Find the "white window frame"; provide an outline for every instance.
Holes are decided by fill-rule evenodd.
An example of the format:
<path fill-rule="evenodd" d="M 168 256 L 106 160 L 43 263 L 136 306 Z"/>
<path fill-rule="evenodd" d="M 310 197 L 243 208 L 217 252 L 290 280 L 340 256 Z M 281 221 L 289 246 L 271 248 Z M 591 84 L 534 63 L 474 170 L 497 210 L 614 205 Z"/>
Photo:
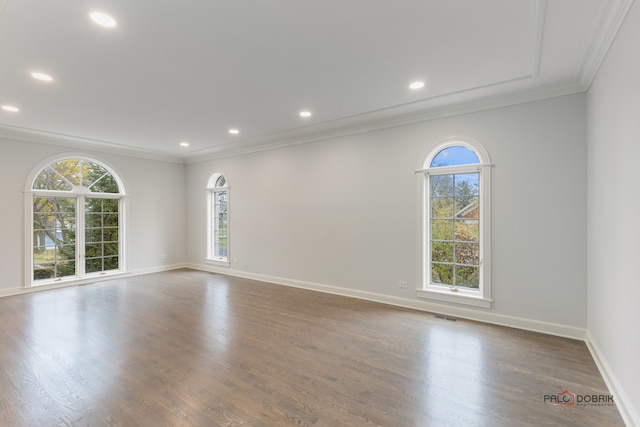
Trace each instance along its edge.
<path fill-rule="evenodd" d="M 230 229 L 230 192 L 229 181 L 226 174 L 220 172 L 216 172 L 210 176 L 207 187 L 207 255 L 204 263 L 227 267 L 230 266 Z M 217 195 L 222 192 L 226 192 L 227 216 L 227 251 L 226 256 L 217 256 L 215 251 L 216 247 L 215 235 L 216 219 L 215 204 Z M 220 177 L 225 179 L 225 186 L 217 186 L 217 182 Z"/>
<path fill-rule="evenodd" d="M 126 216 L 125 203 L 126 196 L 125 187 L 119 175 L 109 166 L 103 162 L 83 155 L 69 154 L 62 156 L 56 156 L 40 163 L 32 171 L 27 180 L 24 193 L 24 199 L 26 216 L 25 227 L 25 277 L 24 284 L 25 288 L 35 287 L 39 288 L 53 285 L 68 284 L 80 284 L 93 281 L 99 277 L 115 276 L 127 272 L 126 241 L 125 220 Z M 62 197 L 75 199 L 76 219 L 76 274 L 72 276 L 67 276 L 48 279 L 34 280 L 33 264 L 34 235 L 33 206 L 34 197 Z M 86 271 L 84 262 L 85 244 L 85 202 L 87 198 L 117 199 L 119 203 L 119 245 L 118 252 L 119 256 L 118 269 L 88 273 Z M 82 160 L 100 165 L 110 173 L 118 185 L 119 193 L 94 193 L 83 187 L 77 187 L 70 191 L 48 190 L 33 190 L 34 181 L 44 169 L 50 165 L 63 160 Z"/>
<path fill-rule="evenodd" d="M 418 254 L 419 278 L 416 292 L 418 297 L 441 301 L 463 304 L 487 308 L 492 306 L 491 287 L 491 175 L 492 165 L 487 151 L 477 142 L 467 137 L 456 137 L 446 138 L 436 143 L 427 155 L 421 169 L 415 174 L 419 177 L 420 199 L 421 212 L 419 221 L 421 236 Z M 479 227 L 480 275 L 479 290 L 433 283 L 431 281 L 431 231 L 430 222 L 431 210 L 430 177 L 439 175 L 471 173 L 479 172 L 479 210 L 480 214 Z M 467 165 L 436 167 L 430 166 L 435 156 L 445 149 L 454 146 L 462 146 L 474 152 L 481 163 Z"/>

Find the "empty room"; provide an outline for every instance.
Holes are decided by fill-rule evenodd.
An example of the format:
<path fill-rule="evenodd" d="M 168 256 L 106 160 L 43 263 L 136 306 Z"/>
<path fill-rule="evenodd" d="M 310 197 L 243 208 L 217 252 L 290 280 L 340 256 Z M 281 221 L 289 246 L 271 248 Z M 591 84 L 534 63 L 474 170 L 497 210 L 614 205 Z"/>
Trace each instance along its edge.
<path fill-rule="evenodd" d="M 639 261 L 640 209 L 636 160 L 640 158 L 640 5 L 632 0 L 454 0 L 92 1 L 0 0 L 0 194 L 3 243 L 0 247 L 0 426 L 640 426 L 640 275 L 635 268 Z"/>

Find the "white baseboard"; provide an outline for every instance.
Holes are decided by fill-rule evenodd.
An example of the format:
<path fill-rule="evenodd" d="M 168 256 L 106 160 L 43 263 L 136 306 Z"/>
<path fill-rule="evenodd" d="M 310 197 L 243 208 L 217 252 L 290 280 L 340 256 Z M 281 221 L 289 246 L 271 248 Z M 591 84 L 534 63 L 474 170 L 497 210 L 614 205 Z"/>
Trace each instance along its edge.
<path fill-rule="evenodd" d="M 252 273 L 210 265 L 198 264 L 186 264 L 189 268 L 271 283 L 356 298 L 366 300 L 443 315 L 488 323 L 579 340 L 584 340 L 586 335 L 585 329 L 553 323 L 498 314 L 481 310 L 476 310 L 428 301 L 417 300 L 328 285 Z"/>
<path fill-rule="evenodd" d="M 640 415 L 636 410 L 620 384 L 616 376 L 604 356 L 599 346 L 587 329 L 585 342 L 608 388 L 610 393 L 614 396 L 614 400 L 619 411 L 625 423 L 629 427 L 640 427 Z"/>
<path fill-rule="evenodd" d="M 137 270 L 125 273 L 113 274 L 102 276 L 98 276 L 77 280 L 63 281 L 55 284 L 27 287 L 20 287 L 4 289 L 0 289 L 0 298 L 10 296 L 30 293 L 63 288 L 75 286 L 79 286 L 109 280 L 114 280 L 146 274 L 168 271 L 187 267 L 187 265 L 183 263 L 177 264 L 161 266 L 150 268 Z"/>

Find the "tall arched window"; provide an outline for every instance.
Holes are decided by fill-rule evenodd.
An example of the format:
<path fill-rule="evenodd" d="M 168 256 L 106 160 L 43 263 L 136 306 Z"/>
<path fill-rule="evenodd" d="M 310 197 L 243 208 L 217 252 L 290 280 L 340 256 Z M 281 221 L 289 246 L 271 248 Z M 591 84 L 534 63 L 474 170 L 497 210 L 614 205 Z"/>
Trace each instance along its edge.
<path fill-rule="evenodd" d="M 221 173 L 215 173 L 210 178 L 208 184 L 208 226 L 207 259 L 209 262 L 229 266 L 229 188 L 227 178 Z"/>
<path fill-rule="evenodd" d="M 466 140 L 450 139 L 436 146 L 427 156 L 422 172 L 424 176 L 422 250 L 422 285 L 418 290 L 419 296 L 435 299 L 487 307 L 491 305 L 489 252 L 490 248 L 490 160 L 487 152 L 477 143 L 471 143 Z"/>
<path fill-rule="evenodd" d="M 27 195 L 31 212 L 28 275 L 31 285 L 44 285 L 64 280 L 75 279 L 124 271 L 123 260 L 123 208 L 124 188 L 118 177 L 105 165 L 94 160 L 82 158 L 65 158 L 53 162 L 40 169 L 30 183 Z"/>

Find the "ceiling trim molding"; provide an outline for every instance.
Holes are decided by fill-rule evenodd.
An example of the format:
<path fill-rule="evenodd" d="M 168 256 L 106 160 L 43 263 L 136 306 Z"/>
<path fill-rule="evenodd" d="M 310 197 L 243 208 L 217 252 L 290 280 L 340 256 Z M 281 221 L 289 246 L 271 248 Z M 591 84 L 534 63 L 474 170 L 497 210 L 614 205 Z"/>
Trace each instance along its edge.
<path fill-rule="evenodd" d="M 535 78 L 539 77 L 541 65 L 541 60 L 543 48 L 544 34 L 544 30 L 546 23 L 547 0 L 538 0 L 536 3 L 536 29 L 533 58 L 533 67 L 531 76 Z"/>
<path fill-rule="evenodd" d="M 0 138 L 17 141 L 42 144 L 104 153 L 134 157 L 138 158 L 176 163 L 185 163 L 180 157 L 151 151 L 135 149 L 124 145 L 103 141 L 44 131 L 5 125 L 0 125 Z"/>
<path fill-rule="evenodd" d="M 579 72 L 579 80 L 588 90 L 596 74 L 623 23 L 634 0 L 603 0 L 598 16 L 594 23 L 591 36 L 588 43 L 588 48 Z"/>
<path fill-rule="evenodd" d="M 585 88 L 581 83 L 568 86 L 555 87 L 504 94 L 496 96 L 490 96 L 480 99 L 448 104 L 384 119 L 378 119 L 374 118 L 367 121 L 315 132 L 295 135 L 295 131 L 279 133 L 279 138 L 273 142 L 230 150 L 215 152 L 208 150 L 182 156 L 186 164 L 191 164 L 224 158 L 232 157 L 291 146 L 366 133 L 397 127 L 411 125 L 434 120 L 474 113 L 562 96 L 570 95 L 585 92 Z"/>

